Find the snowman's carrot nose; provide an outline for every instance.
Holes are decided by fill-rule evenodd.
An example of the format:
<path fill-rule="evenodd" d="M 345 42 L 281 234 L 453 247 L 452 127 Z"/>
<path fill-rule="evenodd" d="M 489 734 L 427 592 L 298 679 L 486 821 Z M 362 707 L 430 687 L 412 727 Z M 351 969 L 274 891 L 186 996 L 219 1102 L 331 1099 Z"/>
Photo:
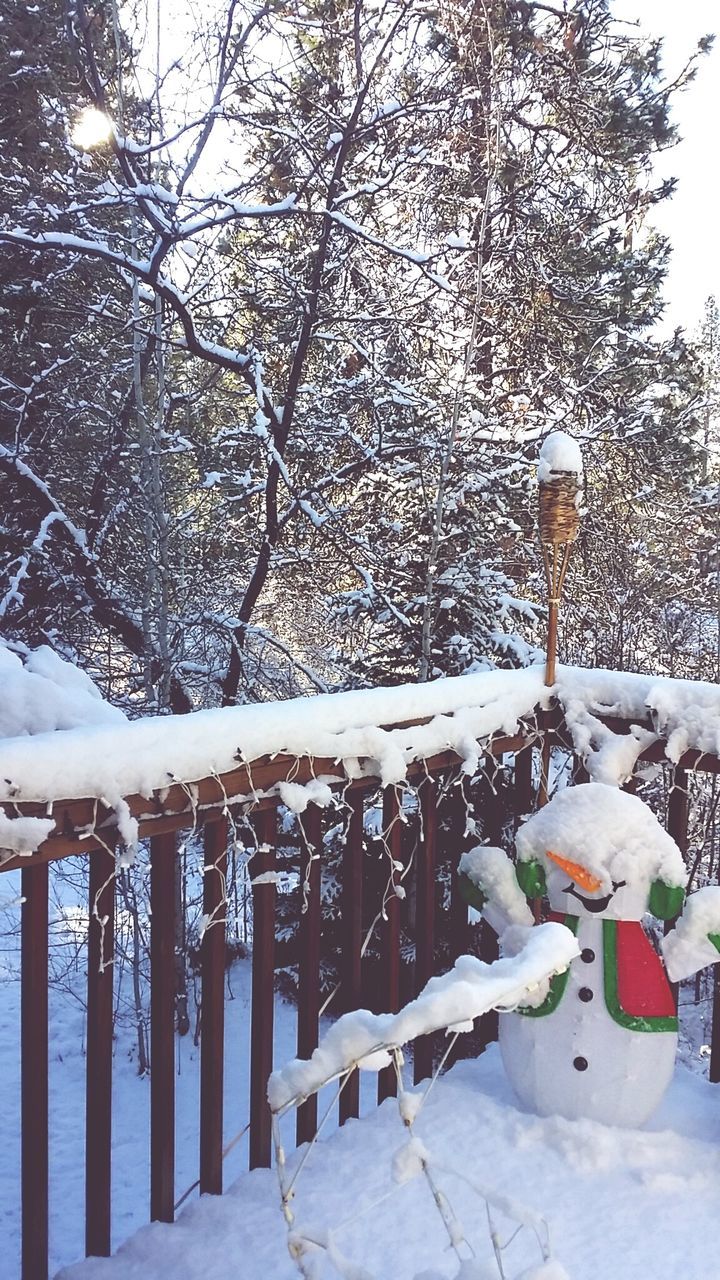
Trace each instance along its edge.
<path fill-rule="evenodd" d="M 593 875 L 580 864 L 576 863 L 548 850 L 546 854 L 552 861 L 568 874 L 571 879 L 578 885 L 589 892 L 594 892 L 602 887 L 602 881 Z"/>

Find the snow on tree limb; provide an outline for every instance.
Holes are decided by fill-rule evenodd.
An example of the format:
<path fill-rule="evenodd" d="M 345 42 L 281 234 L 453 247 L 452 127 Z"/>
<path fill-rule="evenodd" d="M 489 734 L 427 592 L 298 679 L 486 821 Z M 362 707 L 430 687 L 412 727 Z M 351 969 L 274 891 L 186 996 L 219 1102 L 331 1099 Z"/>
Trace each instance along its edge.
<path fill-rule="evenodd" d="M 113 632 L 118 635 L 133 653 L 142 654 L 145 642 L 142 630 L 138 622 L 103 577 L 94 553 L 88 548 L 85 532 L 74 524 L 60 506 L 41 477 L 21 459 L 0 444 L 0 469 L 15 476 L 18 483 L 37 500 L 41 500 L 46 513 L 43 522 L 46 537 L 49 531 L 57 532 L 70 551 L 84 589 L 98 617 Z M 180 681 L 173 675 L 172 688 L 173 707 L 179 712 L 186 712 L 192 709 L 192 704 Z M 31 552 L 36 554 L 43 549 L 44 539 L 37 546 L 39 534 L 32 544 Z"/>

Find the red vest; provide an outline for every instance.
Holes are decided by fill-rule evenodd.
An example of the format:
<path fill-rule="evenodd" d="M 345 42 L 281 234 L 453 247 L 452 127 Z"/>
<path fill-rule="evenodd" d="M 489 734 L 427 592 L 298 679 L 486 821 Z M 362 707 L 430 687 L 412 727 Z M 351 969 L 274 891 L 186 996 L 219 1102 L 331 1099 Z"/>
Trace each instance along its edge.
<path fill-rule="evenodd" d="M 636 921 L 604 921 L 603 934 L 611 924 L 616 934 L 617 970 L 617 994 L 620 1007 L 628 1015 L 652 1018 L 675 1018 L 676 1012 L 674 997 L 666 975 L 664 965 L 652 946 L 640 922 Z M 607 944 L 604 937 L 604 949 L 607 963 Z"/>
<path fill-rule="evenodd" d="M 617 1023 L 632 1031 L 677 1031 L 677 1020 L 674 997 L 662 962 L 647 937 L 640 922 L 603 920 L 603 983 L 607 1009 Z M 552 979 L 547 999 L 536 1009 L 519 1009 L 520 1013 L 530 1016 L 542 1016 L 554 1012 L 564 995 L 568 977 L 568 970 Z M 550 919 L 564 924 L 576 935 L 580 921 L 576 916 L 551 913 Z"/>

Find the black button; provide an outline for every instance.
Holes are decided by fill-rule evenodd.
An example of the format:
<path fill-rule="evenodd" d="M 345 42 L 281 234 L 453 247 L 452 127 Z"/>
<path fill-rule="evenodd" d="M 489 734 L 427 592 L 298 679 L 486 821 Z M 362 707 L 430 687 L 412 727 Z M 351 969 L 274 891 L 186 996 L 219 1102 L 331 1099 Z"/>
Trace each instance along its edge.
<path fill-rule="evenodd" d="M 588 1062 L 583 1056 L 579 1056 L 574 1059 L 573 1064 L 575 1068 L 579 1071 L 585 1071 L 588 1066 Z"/>
<path fill-rule="evenodd" d="M 595 959 L 595 954 L 593 950 L 589 948 L 584 948 L 581 953 L 581 960 L 586 963 L 592 963 Z"/>
<path fill-rule="evenodd" d="M 586 987 L 581 987 L 578 993 L 580 1000 L 586 1003 L 592 1001 L 594 994 L 591 989 Z"/>

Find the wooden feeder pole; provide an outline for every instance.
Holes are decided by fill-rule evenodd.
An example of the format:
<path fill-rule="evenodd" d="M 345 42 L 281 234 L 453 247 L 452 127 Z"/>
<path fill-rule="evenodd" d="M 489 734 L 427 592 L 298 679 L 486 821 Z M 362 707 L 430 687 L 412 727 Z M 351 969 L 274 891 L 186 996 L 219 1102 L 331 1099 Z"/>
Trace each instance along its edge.
<path fill-rule="evenodd" d="M 556 679 L 557 641 L 559 608 L 572 547 L 578 536 L 580 524 L 579 502 L 580 486 L 580 473 L 575 470 L 554 469 L 548 464 L 542 468 L 539 484 L 539 528 L 548 604 L 548 624 L 545 673 L 544 684 L 552 688 Z M 538 802 L 541 807 L 547 802 L 549 783 L 550 759 L 550 745 L 547 737 L 543 740 L 540 788 Z"/>

